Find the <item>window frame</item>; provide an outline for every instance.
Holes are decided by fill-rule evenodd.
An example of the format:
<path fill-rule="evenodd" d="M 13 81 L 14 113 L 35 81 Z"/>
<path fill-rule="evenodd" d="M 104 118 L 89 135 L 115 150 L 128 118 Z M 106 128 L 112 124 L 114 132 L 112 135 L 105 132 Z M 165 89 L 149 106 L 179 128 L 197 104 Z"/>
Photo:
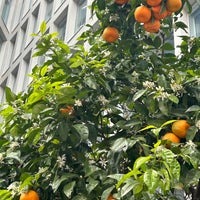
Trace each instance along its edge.
<path fill-rule="evenodd" d="M 196 3 L 193 8 L 194 8 L 192 13 L 190 15 L 189 19 L 190 31 L 190 35 L 194 37 L 200 37 L 200 25 L 199 28 L 199 32 L 197 32 L 196 26 L 197 28 L 195 21 L 195 19 L 198 15 L 200 18 L 200 5 Z"/>
<path fill-rule="evenodd" d="M 76 11 L 75 28 L 75 33 L 77 32 L 85 25 L 87 17 L 87 5 L 88 1 L 86 0 L 82 0 L 78 2 L 76 1 L 77 8 Z M 82 12 L 84 12 L 84 18 L 82 22 L 82 19 Z M 81 24 L 80 22 L 81 20 Z"/>

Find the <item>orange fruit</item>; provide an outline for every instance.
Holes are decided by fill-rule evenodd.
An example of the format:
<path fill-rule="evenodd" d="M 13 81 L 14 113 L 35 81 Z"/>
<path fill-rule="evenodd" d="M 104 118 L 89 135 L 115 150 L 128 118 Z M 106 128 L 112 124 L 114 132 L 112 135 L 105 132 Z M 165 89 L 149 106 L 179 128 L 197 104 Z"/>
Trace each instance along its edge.
<path fill-rule="evenodd" d="M 180 143 L 180 138 L 173 133 L 168 132 L 166 133 L 165 134 L 162 138 L 162 140 L 168 140 L 172 142 L 173 143 Z M 169 144 L 167 144 L 166 147 L 169 148 L 172 146 Z"/>
<path fill-rule="evenodd" d="M 129 0 L 115 0 L 115 3 L 121 5 L 128 3 Z"/>
<path fill-rule="evenodd" d="M 171 12 L 175 12 L 181 9 L 182 5 L 182 0 L 167 0 L 166 2 L 166 6 L 167 10 Z"/>
<path fill-rule="evenodd" d="M 167 9 L 166 11 L 166 9 L 162 11 L 162 9 L 161 5 L 159 5 L 151 8 L 153 13 L 153 15 L 155 19 L 160 19 L 158 20 L 163 19 L 168 16 L 168 12 L 169 13 Z"/>
<path fill-rule="evenodd" d="M 147 7 L 143 5 L 142 5 L 138 7 L 137 7 L 134 12 L 134 16 L 136 21 L 140 23 L 144 23 L 149 21 L 151 18 L 151 10 Z"/>
<path fill-rule="evenodd" d="M 176 135 L 181 138 L 185 138 L 187 134 L 188 129 L 190 126 L 190 124 L 185 120 L 179 120 L 175 121 L 172 125 L 172 132 Z"/>
<path fill-rule="evenodd" d="M 112 43 L 116 41 L 119 37 L 119 33 L 118 29 L 117 29 L 114 27 L 106 27 L 103 32 L 102 37 L 106 42 Z"/>
<path fill-rule="evenodd" d="M 39 196 L 38 193 L 33 190 L 29 190 L 28 192 L 24 193 L 22 193 L 19 200 L 39 200 Z"/>
<path fill-rule="evenodd" d="M 73 115 L 74 110 L 72 106 L 68 106 L 65 108 L 60 108 L 60 112 L 63 114 L 66 114 L 67 113 L 71 115 L 72 113 Z"/>
<path fill-rule="evenodd" d="M 144 23 L 144 28 L 147 32 L 154 33 L 159 31 L 161 25 L 159 20 L 157 19 L 153 20 L 152 22 L 152 20 L 148 21 L 149 22 Z"/>
<path fill-rule="evenodd" d="M 111 193 L 107 199 L 108 200 L 116 200 L 113 196 Z"/>
<path fill-rule="evenodd" d="M 155 6 L 159 5 L 162 1 L 163 0 L 146 0 L 146 3 L 150 6 Z"/>

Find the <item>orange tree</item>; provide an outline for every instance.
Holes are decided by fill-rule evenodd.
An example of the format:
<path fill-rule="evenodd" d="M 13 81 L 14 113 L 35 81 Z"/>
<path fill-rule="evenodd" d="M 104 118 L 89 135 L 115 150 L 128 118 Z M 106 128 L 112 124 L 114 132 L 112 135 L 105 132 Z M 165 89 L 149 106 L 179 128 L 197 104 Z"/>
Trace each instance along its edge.
<path fill-rule="evenodd" d="M 135 21 L 134 12 L 141 3 L 147 7 L 146 1 L 132 0 L 125 4 L 118 4 L 111 0 L 95 0 L 92 5 L 92 10 L 98 18 L 100 23 L 98 30 L 90 29 L 79 38 L 80 42 L 71 51 L 68 45 L 57 38 L 55 33 L 45 34 L 46 24 L 42 23 L 39 34 L 34 34 L 39 40 L 34 56 L 46 56 L 46 61 L 43 65 L 34 67 L 31 75 L 32 81 L 25 93 L 14 94 L 9 88 L 5 89 L 7 103 L 1 107 L 0 156 L 0 200 L 19 199 L 21 193 L 30 190 L 36 190 L 42 200 L 86 199 L 99 199 L 106 200 L 111 197 L 117 199 L 140 199 L 144 200 L 155 199 L 197 199 L 199 195 L 200 163 L 199 139 L 200 120 L 199 116 L 200 108 L 199 104 L 200 74 L 198 69 L 200 62 L 200 42 L 199 38 L 182 37 L 183 41 L 180 47 L 181 54 L 177 57 L 173 52 L 173 46 L 165 42 L 170 35 L 175 22 L 176 27 L 184 29 L 187 27 L 175 17 L 181 10 L 161 20 L 160 30 L 154 34 L 147 33 L 142 25 Z M 185 138 L 180 139 L 180 143 L 167 144 L 171 141 L 161 141 L 162 136 L 167 132 L 171 132 L 171 125 L 178 119 L 185 119 L 190 125 Z M 101 38 L 104 29 L 109 26 L 114 27 L 119 31 L 120 36 L 117 41 L 110 43 L 105 42 Z M 182 3 L 190 8 L 188 1 L 183 0 Z M 90 45 L 89 49 L 84 48 L 85 41 Z M 162 1 L 162 6 L 166 6 L 166 1 Z M 164 147 L 170 146 L 169 150 Z"/>

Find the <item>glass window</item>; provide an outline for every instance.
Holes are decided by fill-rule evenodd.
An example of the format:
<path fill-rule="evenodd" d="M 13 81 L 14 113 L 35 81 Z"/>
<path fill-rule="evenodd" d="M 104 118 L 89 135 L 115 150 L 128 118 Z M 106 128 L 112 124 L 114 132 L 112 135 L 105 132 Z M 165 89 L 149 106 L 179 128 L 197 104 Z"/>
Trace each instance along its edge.
<path fill-rule="evenodd" d="M 15 94 L 17 91 L 17 81 L 18 71 L 19 67 L 15 68 L 15 70 L 11 73 L 12 79 L 12 90 Z"/>
<path fill-rule="evenodd" d="M 77 13 L 76 17 L 75 32 L 76 32 L 85 24 L 86 20 L 86 16 L 87 4 L 87 0 L 82 0 L 78 2 L 77 5 Z"/>
<path fill-rule="evenodd" d="M 33 33 L 37 33 L 38 31 L 38 20 L 39 6 L 33 11 L 32 15 L 33 17 Z"/>
<path fill-rule="evenodd" d="M 1 103 L 4 103 L 5 101 L 5 89 L 7 82 L 7 78 L 5 81 L 4 80 L 0 86 L 0 93 L 1 95 L 0 94 L 1 99 Z"/>
<path fill-rule="evenodd" d="M 3 43 L 3 40 L 0 36 L 0 50 L 1 52 L 1 48 Z"/>
<path fill-rule="evenodd" d="M 53 9 L 53 0 L 46 0 L 47 5 L 46 6 L 46 12 L 45 17 L 45 21 L 47 21 L 51 18 Z"/>
<path fill-rule="evenodd" d="M 191 35 L 195 37 L 199 37 L 200 35 L 200 6 L 198 6 L 198 8 L 191 14 L 190 19 Z"/>
<path fill-rule="evenodd" d="M 2 16 L 2 20 L 3 18 L 5 25 L 7 23 L 9 15 L 11 4 L 11 0 L 5 0 L 5 2 L 3 7 Z"/>
<path fill-rule="evenodd" d="M 26 39 L 26 32 L 28 21 L 27 21 L 22 25 L 21 30 L 21 40 L 22 38 L 21 45 L 21 50 L 20 50 L 21 52 L 24 48 L 26 41 L 27 37 Z"/>
<path fill-rule="evenodd" d="M 65 40 L 66 32 L 67 16 L 68 11 L 67 8 L 58 16 L 59 17 L 55 20 L 54 24 L 55 23 L 57 30 L 58 34 L 59 33 L 58 37 L 62 40 L 64 41 Z"/>
<path fill-rule="evenodd" d="M 10 61 L 11 63 L 14 59 L 15 53 L 15 46 L 17 35 L 15 35 L 11 40 L 11 55 L 10 59 L 11 57 Z"/>
<path fill-rule="evenodd" d="M 28 84 L 29 83 L 29 79 L 28 74 L 29 74 L 31 69 L 30 62 L 31 56 L 31 52 L 30 52 L 24 57 L 23 61 L 24 61 L 23 65 L 24 64 L 23 68 L 24 66 L 23 70 L 25 74 L 23 86 L 23 89 L 25 89 L 25 88 Z"/>
<path fill-rule="evenodd" d="M 59 36 L 59 37 L 61 40 L 65 40 L 66 26 L 67 20 L 66 22 L 66 17 L 57 25 Z"/>

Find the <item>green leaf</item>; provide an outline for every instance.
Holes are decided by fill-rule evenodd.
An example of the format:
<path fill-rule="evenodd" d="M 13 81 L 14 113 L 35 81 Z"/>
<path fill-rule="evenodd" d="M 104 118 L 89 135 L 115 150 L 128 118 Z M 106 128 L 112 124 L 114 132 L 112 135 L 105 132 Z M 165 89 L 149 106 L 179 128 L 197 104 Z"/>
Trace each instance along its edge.
<path fill-rule="evenodd" d="M 26 174 L 27 176 L 20 186 L 20 190 L 21 190 L 27 187 L 28 186 L 32 186 L 33 184 L 33 182 L 35 179 L 36 178 L 30 175 Z"/>
<path fill-rule="evenodd" d="M 42 67 L 41 70 L 40 74 L 42 77 L 45 76 L 46 73 L 48 69 L 48 66 L 46 65 Z"/>
<path fill-rule="evenodd" d="M 115 140 L 111 147 L 111 150 L 114 152 L 119 152 L 124 151 L 125 152 L 128 148 L 129 145 L 127 139 L 125 138 L 117 138 L 119 139 Z"/>
<path fill-rule="evenodd" d="M 133 187 L 133 193 L 136 194 L 140 194 L 138 193 L 142 192 L 144 186 L 142 182 L 138 180 L 134 180 L 132 187 Z"/>
<path fill-rule="evenodd" d="M 141 132 L 146 130 L 158 128 L 157 127 L 153 125 L 149 125 L 144 128 L 139 130 L 138 132 Z"/>
<path fill-rule="evenodd" d="M 200 110 L 200 106 L 196 105 L 194 105 L 190 107 L 185 111 L 188 112 L 199 112 Z"/>
<path fill-rule="evenodd" d="M 96 90 L 98 86 L 97 85 L 96 80 L 92 77 L 87 77 L 84 79 L 86 84 L 91 88 L 95 90 Z"/>
<path fill-rule="evenodd" d="M 169 98 L 169 100 L 177 104 L 179 103 L 179 101 L 178 97 L 174 96 L 176 95 L 171 95 L 167 98 Z"/>
<path fill-rule="evenodd" d="M 150 160 L 151 158 L 150 154 L 149 156 L 141 157 L 137 158 L 134 164 L 133 169 L 133 170 L 138 169 L 144 164 Z"/>
<path fill-rule="evenodd" d="M 88 192 L 89 193 L 90 193 L 98 186 L 99 182 L 100 181 L 93 179 L 95 178 L 89 177 L 88 177 L 87 181 L 88 185 L 87 183 L 86 188 Z"/>
<path fill-rule="evenodd" d="M 74 178 L 78 176 L 77 174 L 69 173 L 65 173 L 67 174 L 63 174 L 60 178 L 60 176 L 56 176 L 53 181 L 52 184 L 52 188 L 54 192 L 56 192 L 62 183 L 65 181 L 69 182 L 70 180 L 70 179 Z"/>
<path fill-rule="evenodd" d="M 162 128 L 166 126 L 175 122 L 176 121 L 178 120 L 170 120 L 168 121 L 167 121 L 161 125 L 161 129 Z"/>
<path fill-rule="evenodd" d="M 76 89 L 70 86 L 66 86 L 68 87 L 64 87 L 60 89 L 60 94 L 57 94 L 56 99 L 56 100 L 58 104 L 73 104 L 74 102 L 74 96 L 76 95 L 77 91 Z"/>
<path fill-rule="evenodd" d="M 72 193 L 76 184 L 76 181 L 73 181 L 69 183 L 64 186 L 63 191 L 66 197 L 71 198 Z"/>
<path fill-rule="evenodd" d="M 144 174 L 144 182 L 147 186 L 150 193 L 154 193 L 157 188 L 159 185 L 160 176 L 159 176 L 158 172 L 152 169 L 148 169 Z"/>
<path fill-rule="evenodd" d="M 146 93 L 146 91 L 148 90 L 145 89 L 137 91 L 133 97 L 133 101 L 136 101 L 137 100 Z"/>
<path fill-rule="evenodd" d="M 173 45 L 169 43 L 166 43 L 162 45 L 161 48 L 161 49 L 166 51 L 170 51 L 174 50 L 174 46 Z"/>
<path fill-rule="evenodd" d="M 3 200 L 12 200 L 13 199 L 11 191 L 7 190 L 0 190 L 0 199 Z"/>
<path fill-rule="evenodd" d="M 16 100 L 17 98 L 17 96 L 12 92 L 10 88 L 6 86 L 5 88 L 6 100 L 6 101 L 10 103 Z"/>
<path fill-rule="evenodd" d="M 112 191 L 115 187 L 114 185 L 110 187 L 103 191 L 101 198 L 101 200 L 107 200 Z"/>
<path fill-rule="evenodd" d="M 186 141 L 190 141 L 191 140 L 192 142 L 198 132 L 198 128 L 196 126 L 192 126 L 190 127 L 189 128 L 187 132 L 186 139 Z"/>
<path fill-rule="evenodd" d="M 43 35 L 46 31 L 46 23 L 47 22 L 43 21 L 40 26 L 40 31 L 42 34 Z"/>
<path fill-rule="evenodd" d="M 124 185 L 123 186 L 120 191 L 121 197 L 123 197 L 127 194 L 132 190 L 133 190 L 134 186 L 137 187 L 135 186 L 139 186 L 134 182 L 136 181 L 132 178 L 131 178 L 127 180 L 126 180 Z M 137 190 L 136 194 L 138 192 Z"/>
<path fill-rule="evenodd" d="M 164 103 L 166 102 L 160 101 L 159 102 L 158 106 L 159 104 L 159 108 L 162 113 L 163 114 L 167 116 L 168 116 L 168 108 L 166 104 Z"/>
<path fill-rule="evenodd" d="M 160 180 L 164 182 L 163 183 L 164 188 L 162 188 L 166 191 L 169 191 L 170 189 L 170 179 L 168 171 L 164 168 L 162 168 L 160 172 L 162 173 L 163 179 Z"/>
<path fill-rule="evenodd" d="M 89 131 L 87 126 L 83 124 L 77 124 L 73 125 L 73 129 L 74 127 L 75 129 L 78 133 L 83 141 L 87 140 L 89 135 Z"/>

